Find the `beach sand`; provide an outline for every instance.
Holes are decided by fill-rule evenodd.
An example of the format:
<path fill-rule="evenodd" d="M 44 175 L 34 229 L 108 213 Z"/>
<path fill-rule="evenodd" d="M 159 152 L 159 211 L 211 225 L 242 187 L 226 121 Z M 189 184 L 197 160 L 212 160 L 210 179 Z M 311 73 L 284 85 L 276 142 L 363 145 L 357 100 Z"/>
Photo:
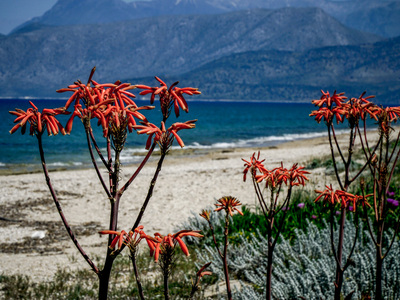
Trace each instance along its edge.
<path fill-rule="evenodd" d="M 244 204 L 250 207 L 255 206 L 255 197 L 251 181 L 243 182 L 243 158 L 248 160 L 254 151 L 261 151 L 261 158 L 266 159 L 264 163 L 267 168 L 274 168 L 283 162 L 285 167 L 290 168 L 294 162 L 306 166 L 314 158 L 328 157 L 330 153 L 326 137 L 293 141 L 262 149 L 231 149 L 197 152 L 174 149 L 166 158 L 152 197 L 141 223 L 146 233 L 152 235 L 155 231 L 165 235 L 177 229 L 190 229 L 178 227 L 191 215 L 211 206 L 221 197 L 230 195 L 236 197 Z M 35 281 L 50 280 L 58 268 L 89 268 L 86 262 L 79 254 L 64 228 L 47 187 L 43 173 L 0 176 L 0 195 L 1 217 L 6 219 L 0 220 L 0 274 L 20 274 L 29 275 Z M 100 256 L 102 262 L 106 250 L 107 236 L 100 236 L 97 231 L 107 229 L 109 220 L 109 202 L 101 186 L 93 169 L 56 171 L 50 173 L 53 185 L 58 195 L 65 214 L 80 243 L 90 257 Z M 121 202 L 118 230 L 130 230 L 144 200 L 156 167 L 157 155 L 155 155 L 122 197 Z M 328 183 L 323 169 L 313 169 L 308 189 L 322 188 Z M 135 166 L 124 166 L 120 182 L 125 182 L 135 170 Z"/>

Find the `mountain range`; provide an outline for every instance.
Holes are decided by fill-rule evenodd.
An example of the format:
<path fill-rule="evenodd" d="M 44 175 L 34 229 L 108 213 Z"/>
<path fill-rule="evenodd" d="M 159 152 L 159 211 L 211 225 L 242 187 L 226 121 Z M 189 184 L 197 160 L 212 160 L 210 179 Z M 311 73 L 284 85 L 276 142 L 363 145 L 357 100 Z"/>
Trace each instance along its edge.
<path fill-rule="evenodd" d="M 261 51 L 255 51 L 233 54 L 214 61 L 189 72 L 178 76 L 167 76 L 163 79 L 169 82 L 179 80 L 187 85 L 200 87 L 204 98 L 213 99 L 209 95 L 218 95 L 220 99 L 252 100 L 291 101 L 296 102 L 309 101 L 320 96 L 319 90 L 345 92 L 348 97 L 357 97 L 366 91 L 368 95 L 375 95 L 377 103 L 389 103 L 400 104 L 400 84 L 400 37 L 399 37 L 372 44 L 341 46 L 332 46 L 302 51 L 279 51 L 275 50 Z M 155 79 L 150 78 L 133 78 L 127 80 L 133 82 L 142 82 L 146 84 L 155 84 Z"/>
<path fill-rule="evenodd" d="M 348 27 L 332 16 L 345 4 L 348 9 L 343 19 L 362 11 L 365 16 L 375 10 L 382 10 L 380 16 L 385 15 L 388 6 L 392 8 L 392 13 L 396 15 L 397 1 L 388 2 L 366 1 L 362 7 L 359 1 L 325 1 L 303 0 L 295 1 L 251 0 L 158 0 L 127 3 L 120 0 L 59 0 L 56 5 L 42 16 L 18 27 L 8 36 L 0 36 L 0 97 L 57 97 L 55 90 L 66 86 L 77 79 L 85 80 L 93 66 L 97 67 L 95 79 L 101 82 L 118 80 L 154 84 L 154 74 L 170 80 L 181 80 L 182 85 L 192 85 L 200 88 L 203 93 L 200 98 L 217 99 L 291 100 L 298 101 L 315 97 L 320 89 L 346 88 L 349 92 L 360 93 L 366 89 L 389 101 L 399 101 L 399 38 L 385 38 L 388 34 L 382 34 L 391 23 L 390 16 L 377 34 Z M 310 7 L 318 2 L 321 8 Z M 285 2 L 285 8 L 278 8 Z M 259 8 L 267 5 L 269 9 Z"/>
<path fill-rule="evenodd" d="M 165 15 L 184 15 L 219 14 L 228 12 L 258 8 L 271 9 L 277 9 L 287 7 L 319 7 L 345 25 L 349 27 L 387 37 L 394 37 L 400 35 L 400 1 L 354 0 L 241 0 L 161 0 L 125 2 L 121 0 L 59 0 L 52 8 L 42 16 L 33 19 L 19 26 L 15 31 L 30 29 L 32 25 L 52 25 L 50 26 L 85 24 L 98 24 Z"/>

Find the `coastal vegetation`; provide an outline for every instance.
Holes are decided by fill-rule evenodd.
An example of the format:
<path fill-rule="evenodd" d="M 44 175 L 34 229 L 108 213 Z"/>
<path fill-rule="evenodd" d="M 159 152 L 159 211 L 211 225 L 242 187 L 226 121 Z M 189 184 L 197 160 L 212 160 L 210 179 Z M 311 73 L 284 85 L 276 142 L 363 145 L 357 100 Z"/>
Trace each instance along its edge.
<path fill-rule="evenodd" d="M 168 86 L 164 81 L 155 76 L 159 86 L 123 83 L 100 83 L 94 80 L 95 69 L 93 67 L 86 84 L 79 80 L 57 92 L 72 94 L 63 107 L 38 109 L 32 101 L 26 111 L 18 108 L 9 112 L 16 117 L 10 132 L 28 133 L 36 138 L 45 181 L 68 236 L 91 272 L 67 272 L 60 269 L 52 283 L 31 283 L 28 277 L 1 275 L 2 290 L 8 298 L 17 295 L 39 298 L 114 298 L 137 297 L 141 299 L 161 297 L 165 299 L 182 298 L 227 297 L 227 299 L 318 298 L 350 299 L 354 298 L 394 299 L 400 296 L 399 288 L 395 283 L 400 277 L 400 264 L 397 258 L 400 251 L 399 233 L 400 225 L 398 160 L 400 156 L 400 133 L 394 126 L 400 115 L 400 107 L 376 105 L 365 92 L 357 97 L 347 98 L 344 93 L 322 91 L 320 99 L 311 101 L 315 108 L 309 115 L 326 127 L 330 156 L 324 161 L 313 160 L 307 169 L 297 163 L 287 166 L 285 162 L 273 166 L 257 152 L 250 154 L 250 159 L 244 157 L 243 181 L 248 181 L 250 194 L 254 195 L 257 209 L 253 211 L 243 208 L 239 199 L 229 195 L 221 195 L 213 208 L 205 208 L 174 232 L 148 234 L 142 223 L 145 212 L 151 214 L 148 208 L 158 184 L 163 165 L 175 142 L 182 148 L 186 145 L 180 135 L 180 130 L 195 129 L 197 119 L 169 124 L 172 117 L 178 118 L 182 112 L 188 113 L 189 106 L 184 97 L 199 95 L 198 89 L 190 87 L 179 88 L 177 81 Z M 82 123 L 92 164 L 105 198 L 109 201 L 108 218 L 109 226 L 97 232 L 107 237 L 105 257 L 94 257 L 85 250 L 63 210 L 59 195 L 47 167 L 43 142 L 46 135 L 68 134 L 77 128 L 76 119 Z M 154 172 L 145 194 L 135 196 L 144 199 L 130 228 L 121 229 L 118 223 L 124 194 L 133 184 L 150 158 L 158 156 L 154 166 Z M 122 178 L 123 165 L 120 158 L 130 133 L 147 134 L 144 159 L 131 174 Z M 330 175 L 315 182 L 320 186 L 308 188 L 312 168 L 334 168 Z M 156 103 L 160 114 L 158 124 L 149 122 L 143 113 L 154 108 Z M 133 89 L 140 90 L 139 95 L 150 97 L 150 105 L 136 106 Z M 94 136 L 92 126 L 95 122 L 101 128 L 104 146 Z M 339 139 L 337 124 L 347 124 L 347 139 Z M 57 119 L 59 115 L 70 115 L 65 126 Z M 181 187 L 184 193 L 191 186 Z M 191 255 L 193 260 L 182 259 Z M 326 186 L 320 189 L 321 181 Z"/>

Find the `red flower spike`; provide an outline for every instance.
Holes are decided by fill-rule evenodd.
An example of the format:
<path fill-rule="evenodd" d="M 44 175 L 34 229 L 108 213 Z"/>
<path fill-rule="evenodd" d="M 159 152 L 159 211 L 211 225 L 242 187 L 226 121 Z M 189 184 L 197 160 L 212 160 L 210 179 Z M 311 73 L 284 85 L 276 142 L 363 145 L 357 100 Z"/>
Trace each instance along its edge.
<path fill-rule="evenodd" d="M 233 197 L 229 196 L 221 198 L 220 198 L 215 205 L 217 208 L 213 211 L 219 211 L 224 210 L 232 216 L 233 215 L 233 211 L 237 211 L 239 214 L 243 215 L 243 213 L 236 207 L 241 205 L 240 201 Z"/>
<path fill-rule="evenodd" d="M 243 181 L 246 181 L 246 177 L 248 172 L 250 171 L 251 174 L 254 179 L 256 175 L 256 171 L 258 170 L 261 172 L 267 171 L 262 163 L 266 160 L 265 159 L 261 161 L 259 159 L 260 155 L 260 151 L 259 150 L 257 158 L 255 158 L 255 151 L 253 154 L 250 159 L 250 161 L 245 161 L 247 160 L 241 159 L 246 163 L 244 164 L 245 168 L 243 172 Z"/>
<path fill-rule="evenodd" d="M 314 203 L 322 199 L 322 201 L 327 202 L 333 205 L 338 204 L 343 208 L 349 207 L 349 204 L 352 204 L 353 210 L 355 213 L 357 204 L 365 205 L 370 206 L 366 199 L 373 195 L 371 194 L 366 196 L 362 196 L 354 195 L 350 193 L 340 190 L 333 190 L 332 185 L 330 186 L 326 186 L 327 189 L 323 191 L 315 190 L 316 193 L 321 194 L 315 199 Z"/>
<path fill-rule="evenodd" d="M 145 239 L 150 249 L 151 256 L 154 252 L 155 244 L 159 242 L 155 239 L 147 235 L 143 231 L 143 225 L 139 225 L 133 232 L 126 233 L 123 229 L 121 232 L 110 230 L 105 230 L 98 232 L 101 234 L 111 234 L 115 236 L 111 243 L 109 247 L 110 249 L 114 249 L 118 242 L 118 249 L 121 249 L 122 245 L 123 244 L 127 245 L 131 250 L 131 251 L 135 251 L 136 246 L 137 247 L 141 240 Z"/>
<path fill-rule="evenodd" d="M 180 237 L 176 237 L 175 239 L 178 243 L 182 251 L 186 256 L 190 256 L 190 254 L 187 247 L 183 241 L 182 241 Z"/>
<path fill-rule="evenodd" d="M 200 216 L 207 220 L 208 222 L 210 219 L 210 211 L 206 210 L 202 210 L 202 213 L 200 213 Z"/>
<path fill-rule="evenodd" d="M 183 94 L 193 95 L 202 93 L 198 89 L 189 87 L 183 88 L 179 88 L 175 86 L 180 82 L 175 82 L 168 88 L 164 81 L 157 77 L 154 78 L 160 83 L 161 87 L 151 87 L 144 85 L 136 85 L 137 88 L 144 89 L 138 94 L 142 95 L 151 94 L 150 103 L 153 104 L 156 95 L 158 95 L 160 100 L 161 108 L 164 116 L 169 115 L 169 110 L 173 104 L 175 114 L 178 118 L 179 114 L 179 109 L 182 109 L 183 111 L 188 112 L 188 106 L 186 101 L 183 96 Z"/>
<path fill-rule="evenodd" d="M 10 134 L 15 133 L 21 127 L 21 133 L 24 134 L 26 130 L 26 124 L 29 123 L 30 125 L 30 135 L 39 134 L 43 133 L 45 127 L 47 130 L 49 135 L 56 135 L 60 132 L 65 135 L 65 131 L 63 127 L 60 123 L 55 117 L 56 115 L 63 114 L 70 114 L 63 109 L 59 108 L 55 109 L 45 109 L 41 112 L 39 112 L 37 107 L 30 101 L 29 102 L 33 108 L 28 108 L 26 112 L 20 109 L 16 109 L 15 111 L 10 111 L 10 114 L 16 115 L 17 117 L 14 121 L 14 123 L 18 123 L 10 130 Z"/>
<path fill-rule="evenodd" d="M 184 148 L 184 143 L 177 133 L 179 130 L 195 128 L 195 124 L 194 123 L 198 120 L 192 120 L 184 123 L 174 123 L 166 131 L 164 122 L 161 123 L 161 129 L 155 125 L 151 123 L 147 122 L 139 122 L 143 125 L 137 125 L 131 126 L 136 130 L 138 134 L 145 134 L 149 135 L 146 145 L 146 149 L 149 149 L 151 145 L 153 136 L 154 136 L 154 142 L 159 143 L 161 148 L 169 148 L 172 143 L 174 137 L 180 146 Z"/>
<path fill-rule="evenodd" d="M 169 251 L 166 252 L 166 248 L 168 247 L 173 249 L 177 243 L 178 243 L 182 251 L 186 256 L 190 255 L 187 247 L 183 241 L 181 237 L 187 236 L 200 237 L 204 236 L 199 233 L 200 231 L 183 230 L 173 234 L 168 234 L 167 236 L 163 236 L 158 233 L 154 233 L 155 239 L 159 243 L 155 247 L 154 251 L 150 251 L 150 257 L 154 254 L 154 258 L 155 262 L 158 262 L 159 255 L 163 255 Z"/>
<path fill-rule="evenodd" d="M 128 129 L 130 133 L 133 127 L 136 123 L 135 118 L 143 121 L 147 119 L 137 110 L 146 109 L 152 109 L 153 107 L 147 106 L 139 108 L 131 98 L 135 98 L 134 94 L 127 91 L 137 87 L 127 83 L 122 83 L 119 81 L 112 83 L 100 84 L 91 79 L 92 73 L 89 78 L 87 86 L 77 81 L 74 85 L 70 85 L 68 89 L 62 89 L 57 92 L 68 92 L 72 90 L 73 94 L 68 100 L 65 106 L 68 108 L 74 101 L 74 114 L 72 118 L 77 117 L 82 119 L 87 118 L 98 118 L 98 125 L 102 125 L 104 137 L 114 132 L 108 128 L 115 128 L 121 130 Z M 71 118 L 68 123 L 68 133 L 72 130 L 72 122 Z M 125 128 L 120 128 L 122 124 Z"/>

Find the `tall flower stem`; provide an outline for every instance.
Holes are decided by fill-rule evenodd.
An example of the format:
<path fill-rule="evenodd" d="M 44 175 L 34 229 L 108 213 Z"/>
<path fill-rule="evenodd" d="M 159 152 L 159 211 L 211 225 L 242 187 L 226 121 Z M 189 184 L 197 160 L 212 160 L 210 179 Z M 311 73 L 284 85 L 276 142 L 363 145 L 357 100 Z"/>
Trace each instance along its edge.
<path fill-rule="evenodd" d="M 157 165 L 157 168 L 151 181 L 149 189 L 145 200 L 142 206 L 138 216 L 132 228 L 132 230 L 133 230 L 138 227 L 140 223 L 145 211 L 148 204 L 153 194 L 153 191 L 159 174 L 162 168 L 163 163 L 166 155 L 166 152 L 162 151 L 160 158 Z"/>
<path fill-rule="evenodd" d="M 42 134 L 38 132 L 37 136 L 39 149 L 41 160 L 42 166 L 46 181 L 48 187 L 59 214 L 66 230 L 70 238 L 73 242 L 80 253 L 95 273 L 99 275 L 99 270 L 80 245 L 66 219 L 64 214 L 60 203 L 53 188 L 49 174 L 47 168 L 44 155 L 42 140 Z"/>
<path fill-rule="evenodd" d="M 232 299 L 232 294 L 230 284 L 228 267 L 227 256 L 228 241 L 229 227 L 229 214 L 227 211 L 225 218 L 224 240 L 224 246 L 223 255 L 222 260 L 223 258 L 224 271 L 226 286 L 226 287 L 228 298 L 230 300 Z"/>
<path fill-rule="evenodd" d="M 95 170 L 101 184 L 103 188 L 109 199 L 112 197 L 105 183 L 98 167 L 95 159 L 94 156 L 91 143 L 91 137 L 90 139 L 91 133 L 90 135 L 91 130 L 92 129 L 85 126 L 85 130 L 86 134 L 88 147 L 89 151 L 93 166 Z M 92 141 L 94 141 L 94 138 L 92 138 Z"/>
<path fill-rule="evenodd" d="M 135 251 L 131 251 L 131 255 L 130 256 L 132 263 L 133 268 L 134 270 L 134 274 L 135 276 L 138 289 L 138 292 L 141 300 L 144 300 L 145 298 L 143 293 L 143 289 L 141 283 L 137 266 L 136 261 L 136 249 Z"/>
<path fill-rule="evenodd" d="M 344 237 L 344 229 L 346 218 L 346 209 L 344 206 L 341 210 L 341 215 L 339 231 L 339 239 L 336 257 L 337 257 L 336 265 L 336 271 L 335 290 L 335 294 L 334 299 L 336 300 L 340 300 L 341 291 L 343 283 L 343 279 L 344 271 L 342 268 L 343 245 Z M 332 226 L 330 230 L 333 230 Z"/>
<path fill-rule="evenodd" d="M 108 299 L 108 293 L 109 281 L 112 268 L 114 261 L 116 257 L 117 256 L 112 254 L 112 250 L 108 248 L 107 250 L 107 254 L 104 266 L 103 268 L 98 275 L 99 277 L 99 295 L 98 299 L 100 300 L 104 300 Z"/>
<path fill-rule="evenodd" d="M 155 172 L 151 181 L 147 195 L 144 202 L 143 203 L 139 213 L 133 226 L 131 230 L 134 231 L 139 225 L 141 221 L 148 204 L 153 194 L 154 187 L 155 187 L 158 176 L 161 171 L 164 160 L 167 153 L 166 151 L 161 151 L 161 155 L 157 165 L 157 168 Z M 123 244 L 119 250 L 115 253 L 119 253 L 124 249 L 125 245 Z M 120 193 L 117 194 L 120 195 Z"/>
<path fill-rule="evenodd" d="M 120 168 L 120 149 L 115 149 L 114 171 L 110 174 L 110 182 L 111 184 L 110 189 L 111 193 L 110 202 L 111 207 L 110 212 L 110 217 L 109 230 L 116 231 L 118 223 L 119 202 L 121 195 L 117 193 L 118 189 L 118 184 Z M 114 260 L 118 256 L 119 252 L 115 252 L 114 250 L 107 246 L 107 252 L 105 261 L 104 266 L 99 275 L 99 299 L 103 300 L 107 299 L 108 295 L 108 289 L 110 276 Z M 115 236 L 113 235 L 109 235 L 108 246 L 110 246 Z"/>
<path fill-rule="evenodd" d="M 156 144 L 157 143 L 153 143 L 152 147 L 151 147 L 143 160 L 135 172 L 131 177 L 119 191 L 120 194 L 122 194 L 130 185 L 136 177 L 140 172 L 152 154 L 155 148 Z"/>

